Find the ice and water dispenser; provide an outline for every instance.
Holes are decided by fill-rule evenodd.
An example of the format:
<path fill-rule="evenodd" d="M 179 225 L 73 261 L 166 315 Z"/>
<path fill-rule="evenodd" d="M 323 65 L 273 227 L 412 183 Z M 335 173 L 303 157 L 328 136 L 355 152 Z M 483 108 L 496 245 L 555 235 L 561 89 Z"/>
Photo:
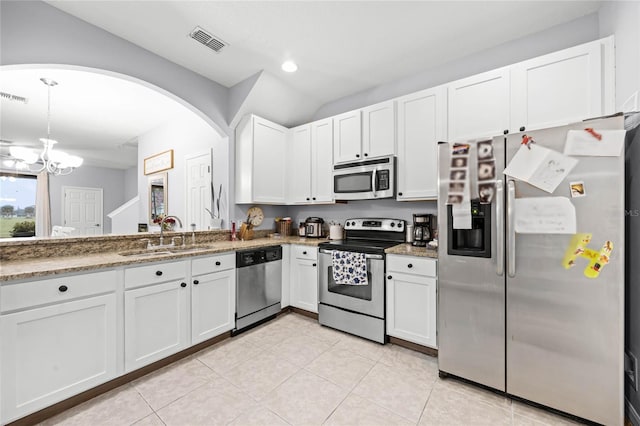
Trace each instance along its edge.
<path fill-rule="evenodd" d="M 447 233 L 448 237 L 447 246 L 447 254 L 452 255 L 491 258 L 491 204 L 482 204 L 476 198 L 470 202 L 471 216 L 471 229 L 453 229 L 453 218 L 452 205 L 447 205 Z"/>

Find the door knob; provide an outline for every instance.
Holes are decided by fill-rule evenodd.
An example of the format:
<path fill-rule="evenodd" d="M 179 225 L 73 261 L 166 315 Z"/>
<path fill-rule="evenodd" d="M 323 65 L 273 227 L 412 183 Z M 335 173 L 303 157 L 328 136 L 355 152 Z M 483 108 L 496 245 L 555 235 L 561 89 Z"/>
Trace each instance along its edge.
<path fill-rule="evenodd" d="M 184 282 L 183 282 L 179 285 L 183 288 L 187 286 L 188 285 Z"/>
<path fill-rule="evenodd" d="M 162 276 L 163 274 L 164 273 L 160 270 L 159 270 L 154 273 L 158 276 Z"/>
<path fill-rule="evenodd" d="M 59 291 L 62 292 L 66 292 L 68 289 L 69 288 L 65 285 L 61 285 L 59 288 Z"/>
<path fill-rule="evenodd" d="M 221 262 L 220 261 L 216 261 L 215 264 L 216 266 L 220 266 L 221 264 Z"/>
<path fill-rule="evenodd" d="M 392 279 L 392 276 L 390 275 L 386 277 L 388 278 L 386 279 Z"/>
<path fill-rule="evenodd" d="M 199 280 L 193 280 L 193 284 L 195 285 L 199 284 Z"/>

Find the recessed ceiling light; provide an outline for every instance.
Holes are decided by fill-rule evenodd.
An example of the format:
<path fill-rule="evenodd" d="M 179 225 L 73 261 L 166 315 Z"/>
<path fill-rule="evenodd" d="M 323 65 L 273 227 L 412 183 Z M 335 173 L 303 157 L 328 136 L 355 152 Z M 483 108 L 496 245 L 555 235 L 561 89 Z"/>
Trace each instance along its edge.
<path fill-rule="evenodd" d="M 281 67 L 283 71 L 291 73 L 297 71 L 298 67 L 293 61 L 285 61 L 282 65 Z"/>

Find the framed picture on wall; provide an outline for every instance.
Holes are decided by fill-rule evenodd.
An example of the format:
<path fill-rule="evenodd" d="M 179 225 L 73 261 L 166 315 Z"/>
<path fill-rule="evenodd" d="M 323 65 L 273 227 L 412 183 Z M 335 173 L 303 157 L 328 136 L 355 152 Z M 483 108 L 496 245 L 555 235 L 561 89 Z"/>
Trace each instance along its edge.
<path fill-rule="evenodd" d="M 173 151 L 172 149 L 149 157 L 144 159 L 144 174 L 147 175 L 174 168 L 173 157 Z"/>

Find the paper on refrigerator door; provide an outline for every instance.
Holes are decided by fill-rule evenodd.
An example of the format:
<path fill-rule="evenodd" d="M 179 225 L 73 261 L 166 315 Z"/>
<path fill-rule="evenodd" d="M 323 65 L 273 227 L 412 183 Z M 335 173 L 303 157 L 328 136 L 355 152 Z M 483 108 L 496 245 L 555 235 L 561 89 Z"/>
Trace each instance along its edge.
<path fill-rule="evenodd" d="M 596 128 L 595 133 L 601 136 L 601 140 L 594 136 L 593 133 L 583 130 L 572 130 L 568 131 L 564 151 L 564 155 L 581 156 L 620 156 L 624 145 L 625 134 L 625 130 L 597 130 Z"/>
<path fill-rule="evenodd" d="M 557 152 L 534 143 L 527 146 L 522 145 L 505 169 L 503 173 L 513 178 L 521 180 L 549 193 L 553 193 L 558 186 L 566 177 L 575 166 L 579 160 L 569 157 Z"/>
<path fill-rule="evenodd" d="M 575 208 L 569 199 L 565 197 L 534 197 L 532 198 L 520 198 L 515 200 L 515 232 L 525 234 L 576 234 L 576 213 Z"/>

